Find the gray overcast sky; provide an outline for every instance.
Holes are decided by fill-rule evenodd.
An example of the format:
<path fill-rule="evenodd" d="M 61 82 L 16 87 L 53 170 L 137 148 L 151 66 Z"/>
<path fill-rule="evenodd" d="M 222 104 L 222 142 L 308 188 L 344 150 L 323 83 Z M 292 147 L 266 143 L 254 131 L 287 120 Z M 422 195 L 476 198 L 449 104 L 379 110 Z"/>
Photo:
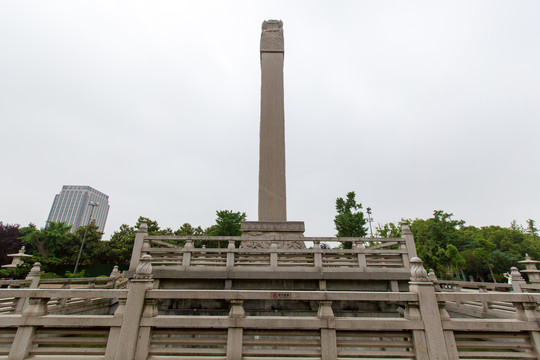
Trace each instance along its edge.
<path fill-rule="evenodd" d="M 476 226 L 495 224 L 506 226 L 514 219 L 523 224 L 528 217 L 539 220 L 540 88 L 540 1 L 132 1 L 0 1 L 0 115 L 1 127 L 0 222 L 44 225 L 54 198 L 64 184 L 89 185 L 111 196 L 105 239 L 123 223 L 134 224 L 140 214 L 155 219 L 164 227 L 176 228 L 185 222 L 206 227 L 213 224 L 218 208 L 247 212 L 249 220 L 257 220 L 258 139 L 260 80 L 259 43 L 262 20 L 283 19 L 285 40 L 285 100 L 287 168 L 288 219 L 306 221 L 306 235 L 334 236 L 335 198 L 355 190 L 359 201 L 372 208 L 375 224 L 407 218 L 428 218 L 435 209 L 442 209 Z"/>

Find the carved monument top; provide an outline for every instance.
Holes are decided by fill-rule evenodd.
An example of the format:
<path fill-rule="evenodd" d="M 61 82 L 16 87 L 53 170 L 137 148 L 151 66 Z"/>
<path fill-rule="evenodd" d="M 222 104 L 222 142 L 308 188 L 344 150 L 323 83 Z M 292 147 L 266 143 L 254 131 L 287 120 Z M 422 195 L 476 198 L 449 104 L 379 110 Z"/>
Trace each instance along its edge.
<path fill-rule="evenodd" d="M 260 48 L 261 52 L 284 52 L 283 24 L 283 22 L 279 20 L 268 20 L 263 22 L 262 27 L 261 41 Z"/>

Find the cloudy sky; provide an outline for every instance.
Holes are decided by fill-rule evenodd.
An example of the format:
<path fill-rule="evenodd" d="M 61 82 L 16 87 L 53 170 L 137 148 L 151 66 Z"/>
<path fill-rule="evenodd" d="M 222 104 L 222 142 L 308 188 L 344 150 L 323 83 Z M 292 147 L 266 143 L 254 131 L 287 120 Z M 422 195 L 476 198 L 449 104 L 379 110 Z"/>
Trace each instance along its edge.
<path fill-rule="evenodd" d="M 259 43 L 262 20 L 283 19 L 285 40 L 285 96 L 288 220 L 304 220 L 308 236 L 334 236 L 335 199 L 353 190 L 364 207 L 371 206 L 375 224 L 407 218 L 426 218 L 439 208 L 472 225 L 508 225 L 514 219 L 523 224 L 528 217 L 539 221 L 540 136 L 540 2 L 534 1 L 184 1 L 4 1 L 0 2 L 0 222 L 44 225 L 54 198 L 64 184 L 89 185 L 111 196 L 105 239 L 123 223 L 134 224 L 140 214 L 157 220 L 164 227 L 177 228 L 185 222 L 206 227 L 214 222 L 216 209 L 246 211 L 249 220 L 257 220 L 258 143 L 260 80 Z"/>

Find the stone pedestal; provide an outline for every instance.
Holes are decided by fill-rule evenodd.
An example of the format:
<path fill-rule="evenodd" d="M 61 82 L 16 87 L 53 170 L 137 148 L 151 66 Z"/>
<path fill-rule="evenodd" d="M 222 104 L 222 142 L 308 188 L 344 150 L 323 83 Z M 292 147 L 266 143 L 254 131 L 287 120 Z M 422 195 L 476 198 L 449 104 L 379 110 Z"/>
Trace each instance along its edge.
<path fill-rule="evenodd" d="M 267 221 L 250 221 L 246 222 L 243 222 L 241 226 L 242 236 L 258 237 L 262 240 L 243 240 L 240 246 L 242 248 L 264 248 L 271 249 L 272 243 L 276 243 L 278 249 L 306 249 L 305 244 L 303 240 L 305 228 L 304 222 L 300 221 L 275 222 Z"/>

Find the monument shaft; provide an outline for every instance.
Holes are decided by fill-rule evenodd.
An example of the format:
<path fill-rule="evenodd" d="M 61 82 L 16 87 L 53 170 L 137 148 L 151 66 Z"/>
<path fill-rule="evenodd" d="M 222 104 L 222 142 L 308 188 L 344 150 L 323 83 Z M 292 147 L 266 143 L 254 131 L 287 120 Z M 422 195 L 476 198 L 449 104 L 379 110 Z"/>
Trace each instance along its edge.
<path fill-rule="evenodd" d="M 263 22 L 261 38 L 261 103 L 260 136 L 259 179 L 259 190 L 258 213 L 259 221 L 286 221 L 286 185 L 285 162 L 284 103 L 283 69 L 284 53 L 284 47 L 282 25 L 282 21 L 270 20 Z"/>

